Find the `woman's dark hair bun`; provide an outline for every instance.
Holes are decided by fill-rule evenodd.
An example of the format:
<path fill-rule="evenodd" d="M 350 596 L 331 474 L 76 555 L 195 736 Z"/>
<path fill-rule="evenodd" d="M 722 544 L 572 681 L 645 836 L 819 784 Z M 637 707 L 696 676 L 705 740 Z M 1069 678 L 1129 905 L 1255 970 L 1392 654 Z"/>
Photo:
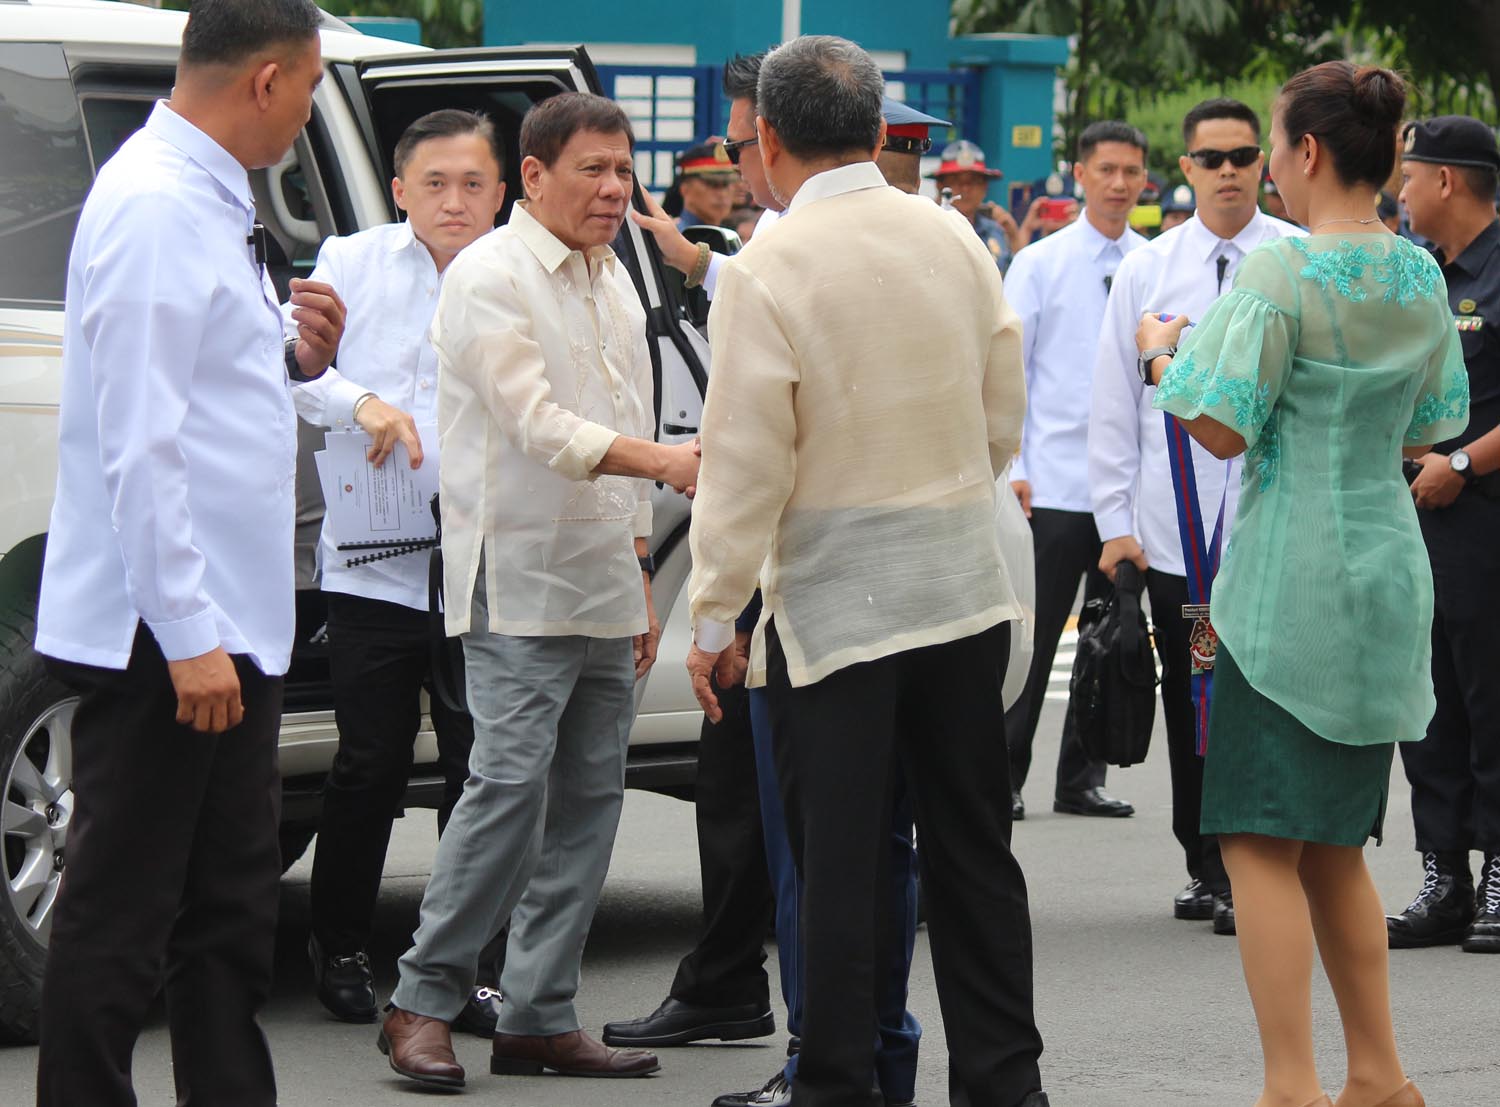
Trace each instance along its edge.
<path fill-rule="evenodd" d="M 1393 129 L 1401 122 L 1406 106 L 1406 84 L 1400 76 L 1391 70 L 1371 65 L 1357 67 L 1352 76 L 1354 106 L 1358 114 L 1372 126 L 1383 130 Z"/>
<path fill-rule="evenodd" d="M 1278 103 L 1285 137 L 1295 144 L 1305 135 L 1314 135 L 1330 154 L 1339 177 L 1347 184 L 1368 183 L 1381 188 L 1392 174 L 1396 159 L 1396 132 L 1406 107 L 1406 84 L 1400 76 L 1390 70 L 1374 66 L 1357 66 L 1345 60 L 1324 62 L 1294 75 L 1283 87 Z"/>

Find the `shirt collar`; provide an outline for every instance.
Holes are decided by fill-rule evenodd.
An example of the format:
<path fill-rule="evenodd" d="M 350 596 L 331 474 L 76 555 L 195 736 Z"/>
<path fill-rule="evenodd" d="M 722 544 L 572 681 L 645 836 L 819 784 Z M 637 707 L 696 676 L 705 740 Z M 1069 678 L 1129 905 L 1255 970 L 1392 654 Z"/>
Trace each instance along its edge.
<path fill-rule="evenodd" d="M 1472 277 L 1480 274 L 1490 254 L 1500 243 L 1500 220 L 1494 220 L 1451 262 L 1439 258 L 1443 265 L 1457 268 Z"/>
<path fill-rule="evenodd" d="M 1215 258 L 1225 241 L 1208 228 L 1195 213 L 1184 226 L 1193 243 L 1193 253 L 1206 262 Z M 1260 243 L 1262 235 L 1260 224 L 1261 216 L 1258 212 L 1234 238 L 1227 240 L 1238 249 L 1241 257 L 1245 256 Z"/>
<path fill-rule="evenodd" d="M 388 253 L 397 253 L 419 244 L 409 220 L 410 219 L 398 221 L 395 229 L 390 236 L 391 240 L 388 249 Z"/>
<path fill-rule="evenodd" d="M 573 255 L 584 256 L 582 252 L 572 249 L 561 241 L 527 210 L 529 201 L 517 201 L 513 208 L 508 224 L 537 258 L 547 272 L 552 275 Z M 617 256 L 608 245 L 589 248 L 586 259 L 600 261 L 613 274 Z"/>
<path fill-rule="evenodd" d="M 158 100 L 145 127 L 162 140 L 175 147 L 204 169 L 253 217 L 255 206 L 247 172 L 243 165 L 206 133 L 173 110 L 165 100 Z"/>
<path fill-rule="evenodd" d="M 1126 236 L 1130 233 L 1128 228 L 1117 238 L 1111 238 L 1100 231 L 1086 218 L 1086 208 L 1079 212 L 1078 217 L 1071 226 L 1078 228 L 1073 233 L 1081 236 L 1083 249 L 1091 259 L 1098 260 L 1112 250 L 1118 251 L 1122 257 L 1125 251 Z"/>
<path fill-rule="evenodd" d="M 860 161 L 820 172 L 807 179 L 796 192 L 787 208 L 787 214 L 816 201 L 860 190 L 888 186 L 875 161 Z"/>

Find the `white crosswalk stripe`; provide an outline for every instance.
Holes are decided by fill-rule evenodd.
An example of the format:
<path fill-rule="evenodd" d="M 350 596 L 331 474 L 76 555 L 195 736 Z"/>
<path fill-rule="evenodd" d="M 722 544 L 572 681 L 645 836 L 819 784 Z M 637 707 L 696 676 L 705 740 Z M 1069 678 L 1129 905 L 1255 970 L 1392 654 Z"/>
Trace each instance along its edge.
<path fill-rule="evenodd" d="M 1045 698 L 1051 700 L 1066 703 L 1069 697 L 1069 684 L 1075 657 L 1078 634 L 1075 628 L 1069 627 L 1062 634 L 1054 658 Z"/>

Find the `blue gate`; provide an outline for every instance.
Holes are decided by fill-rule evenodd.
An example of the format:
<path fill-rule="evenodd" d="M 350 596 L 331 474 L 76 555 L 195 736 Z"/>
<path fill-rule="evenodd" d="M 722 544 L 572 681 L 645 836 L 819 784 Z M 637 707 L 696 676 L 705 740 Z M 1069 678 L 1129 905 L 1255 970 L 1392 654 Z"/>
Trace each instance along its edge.
<path fill-rule="evenodd" d="M 636 135 L 636 170 L 643 186 L 658 193 L 666 189 L 674 177 L 674 160 L 681 151 L 708 136 L 725 134 L 730 102 L 722 94 L 722 66 L 620 66 L 602 65 L 597 67 L 605 95 L 619 102 L 630 116 Z M 909 70 L 885 73 L 889 95 L 919 110 L 954 123 L 950 133 L 933 132 L 934 152 L 947 142 L 960 137 L 980 141 L 980 71 L 962 67 L 954 70 Z"/>

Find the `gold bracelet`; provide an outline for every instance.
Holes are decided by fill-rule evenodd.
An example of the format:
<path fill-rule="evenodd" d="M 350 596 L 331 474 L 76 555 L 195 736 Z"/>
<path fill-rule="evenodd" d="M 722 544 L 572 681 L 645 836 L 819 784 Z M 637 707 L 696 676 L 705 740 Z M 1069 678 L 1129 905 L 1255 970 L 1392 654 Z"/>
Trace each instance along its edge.
<path fill-rule="evenodd" d="M 697 247 L 698 251 L 698 260 L 686 279 L 686 288 L 697 288 L 701 286 L 708 272 L 712 252 L 710 246 L 706 243 L 699 243 Z"/>

